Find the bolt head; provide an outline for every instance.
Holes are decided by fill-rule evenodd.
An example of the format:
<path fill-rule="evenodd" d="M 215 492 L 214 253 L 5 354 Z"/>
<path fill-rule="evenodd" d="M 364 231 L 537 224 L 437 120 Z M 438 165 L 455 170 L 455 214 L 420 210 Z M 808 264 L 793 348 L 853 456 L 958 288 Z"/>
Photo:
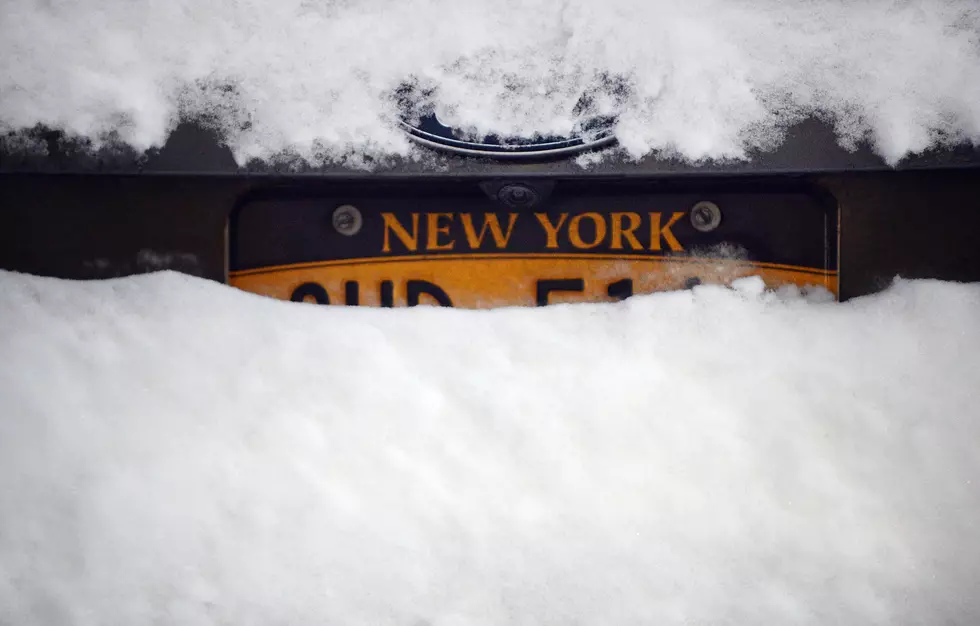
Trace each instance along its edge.
<path fill-rule="evenodd" d="M 352 236 L 356 234 L 361 230 L 363 223 L 363 219 L 359 210 L 352 205 L 342 205 L 335 210 L 332 215 L 332 224 L 335 230 L 339 233 L 346 236 Z"/>
<path fill-rule="evenodd" d="M 690 213 L 690 220 L 693 227 L 700 232 L 710 232 L 716 229 L 720 224 L 722 220 L 722 215 L 719 207 L 712 202 L 706 201 L 702 201 L 693 206 Z"/>

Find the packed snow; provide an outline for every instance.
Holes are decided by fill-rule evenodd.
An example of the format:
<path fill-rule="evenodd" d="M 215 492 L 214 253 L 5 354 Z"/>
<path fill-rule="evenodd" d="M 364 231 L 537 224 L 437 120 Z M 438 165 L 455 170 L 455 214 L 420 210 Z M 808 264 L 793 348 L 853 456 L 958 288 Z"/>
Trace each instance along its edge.
<path fill-rule="evenodd" d="M 980 4 L 973 0 L 517 0 L 208 0 L 4 0 L 0 12 L 0 130 L 15 131 L 42 123 L 98 142 L 111 132 L 140 150 L 162 144 L 179 119 L 199 119 L 221 130 L 239 162 L 287 155 L 317 162 L 418 155 L 397 128 L 397 89 L 408 84 L 433 91 L 439 119 L 473 132 L 525 136 L 538 132 L 568 133 L 575 126 L 574 104 L 583 93 L 606 79 L 623 89 L 595 100 L 593 113 L 619 114 L 616 134 L 627 157 L 661 154 L 691 159 L 744 159 L 753 149 L 777 146 L 787 126 L 810 115 L 832 122 L 845 148 L 866 142 L 890 163 L 931 146 L 980 141 Z"/>
<path fill-rule="evenodd" d="M 980 452 L 980 285 L 900 280 L 882 294 L 837 304 L 792 290 L 766 292 L 757 279 L 642 297 L 615 304 L 473 311 L 430 308 L 375 310 L 280 302 L 170 272 L 99 282 L 73 282 L 0 272 L 0 625 L 388 624 L 405 626 L 555 624 L 980 624 Z"/>

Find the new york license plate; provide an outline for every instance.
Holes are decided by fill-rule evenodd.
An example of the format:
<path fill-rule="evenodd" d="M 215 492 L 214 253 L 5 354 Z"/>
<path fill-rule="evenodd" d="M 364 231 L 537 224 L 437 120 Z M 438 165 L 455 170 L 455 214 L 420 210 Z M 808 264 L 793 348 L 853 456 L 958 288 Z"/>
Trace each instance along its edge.
<path fill-rule="evenodd" d="M 323 192 L 271 190 L 245 201 L 232 215 L 230 225 L 229 283 L 244 290 L 282 299 L 330 304 L 392 307 L 424 304 L 476 308 L 619 300 L 633 295 L 709 283 L 728 283 L 743 276 L 758 275 L 772 288 L 787 284 L 838 291 L 837 245 L 838 209 L 832 198 L 803 189 L 713 185 L 689 189 L 637 183 L 544 183 L 488 184 L 460 181 L 428 186 L 408 183 L 334 186 Z"/>

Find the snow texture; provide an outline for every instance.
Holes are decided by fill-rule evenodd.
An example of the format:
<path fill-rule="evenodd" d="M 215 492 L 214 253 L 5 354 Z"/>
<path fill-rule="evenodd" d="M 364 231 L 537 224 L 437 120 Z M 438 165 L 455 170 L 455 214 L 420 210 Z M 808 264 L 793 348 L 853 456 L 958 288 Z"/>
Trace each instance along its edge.
<path fill-rule="evenodd" d="M 278 302 L 173 273 L 84 284 L 2 272 L 0 283 L 0 625 L 388 624 L 405 626 L 555 624 L 980 624 L 980 453 L 980 286 L 901 280 L 884 293 L 841 304 L 809 301 L 793 289 L 766 293 L 758 280 L 631 299 L 622 303 L 479 312 L 431 308 L 371 310 Z"/>
<path fill-rule="evenodd" d="M 651 153 L 688 159 L 742 159 L 778 144 L 787 125 L 813 115 L 833 123 L 845 148 L 866 142 L 890 163 L 933 146 L 980 141 L 980 4 L 974 0 L 457 0 L 208 0 L 5 0 L 0 7 L 0 130 L 14 131 L 44 123 L 99 142 L 113 136 L 140 149 L 161 145 L 180 119 L 196 118 L 220 130 L 241 164 L 252 158 L 364 163 L 365 157 L 418 156 L 397 128 L 397 89 L 407 84 L 434 91 L 439 119 L 475 132 L 527 136 L 537 132 L 570 132 L 577 118 L 573 110 L 580 95 L 605 82 L 619 88 L 597 92 L 590 113 L 619 113 L 616 133 L 627 157 L 638 158 Z"/>

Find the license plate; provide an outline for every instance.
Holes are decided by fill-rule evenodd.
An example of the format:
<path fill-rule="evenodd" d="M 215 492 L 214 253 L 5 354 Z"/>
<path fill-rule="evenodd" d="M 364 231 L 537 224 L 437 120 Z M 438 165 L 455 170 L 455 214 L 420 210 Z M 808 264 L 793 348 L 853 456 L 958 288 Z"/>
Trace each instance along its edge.
<path fill-rule="evenodd" d="M 837 204 L 831 197 L 805 189 L 727 184 L 687 188 L 654 183 L 545 181 L 520 183 L 481 183 L 462 180 L 451 183 L 376 183 L 370 186 L 334 185 L 326 192 L 271 190 L 244 201 L 229 219 L 229 284 L 244 290 L 281 299 L 329 304 L 393 307 L 424 304 L 476 308 L 622 300 L 632 295 L 712 283 L 726 284 L 743 276 L 758 275 L 770 286 L 822 287 L 837 296 Z"/>

